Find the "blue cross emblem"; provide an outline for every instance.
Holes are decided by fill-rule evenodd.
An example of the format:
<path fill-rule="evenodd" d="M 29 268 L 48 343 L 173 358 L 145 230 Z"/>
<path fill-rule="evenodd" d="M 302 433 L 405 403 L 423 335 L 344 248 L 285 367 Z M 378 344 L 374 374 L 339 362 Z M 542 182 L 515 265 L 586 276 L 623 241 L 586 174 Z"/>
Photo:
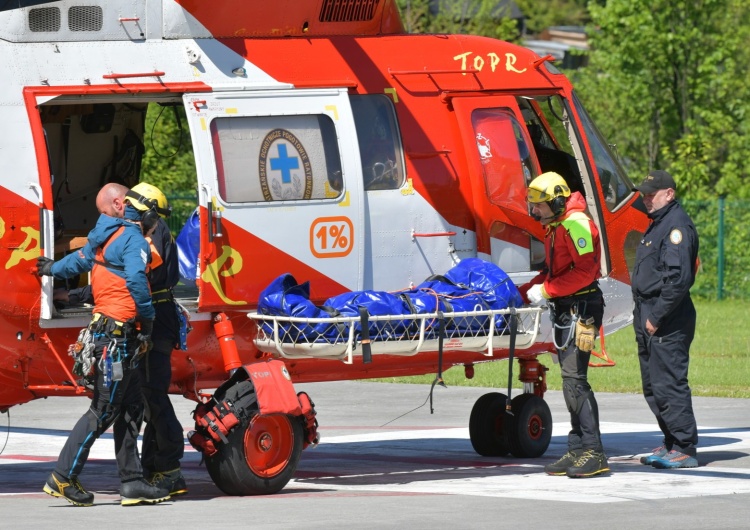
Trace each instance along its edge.
<path fill-rule="evenodd" d="M 287 153 L 287 148 L 286 144 L 280 143 L 278 145 L 278 158 L 270 158 L 270 163 L 271 169 L 281 171 L 282 175 L 282 183 L 291 183 L 291 170 L 299 168 L 299 159 L 295 156 L 289 157 Z"/>

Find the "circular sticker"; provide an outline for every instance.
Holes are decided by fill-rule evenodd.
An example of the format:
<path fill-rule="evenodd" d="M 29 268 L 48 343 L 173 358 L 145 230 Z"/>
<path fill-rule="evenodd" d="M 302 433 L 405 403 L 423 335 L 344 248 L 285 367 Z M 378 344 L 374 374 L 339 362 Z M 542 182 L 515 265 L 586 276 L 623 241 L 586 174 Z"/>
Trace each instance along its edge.
<path fill-rule="evenodd" d="M 262 141 L 259 159 L 259 176 L 262 191 L 265 201 L 282 200 L 308 199 L 312 197 L 313 178 L 311 163 L 305 148 L 300 140 L 290 131 L 283 129 L 274 129 L 268 133 Z"/>
<path fill-rule="evenodd" d="M 669 236 L 670 240 L 673 244 L 679 244 L 682 240 L 682 235 L 679 229 L 673 229 Z"/>
<path fill-rule="evenodd" d="M 587 244 L 587 242 L 585 238 L 582 237 L 578 239 L 577 243 L 580 248 L 585 248 Z"/>
<path fill-rule="evenodd" d="M 291 378 L 286 366 L 283 366 L 281 370 L 282 374 L 287 380 L 291 380 Z"/>

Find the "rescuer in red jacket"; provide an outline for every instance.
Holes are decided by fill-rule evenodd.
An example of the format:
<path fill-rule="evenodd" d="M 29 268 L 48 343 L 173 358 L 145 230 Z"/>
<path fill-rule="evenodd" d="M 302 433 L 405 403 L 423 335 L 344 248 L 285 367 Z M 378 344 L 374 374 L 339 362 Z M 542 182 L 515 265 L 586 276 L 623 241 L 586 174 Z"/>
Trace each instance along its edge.
<path fill-rule="evenodd" d="M 604 302 L 598 283 L 601 254 L 598 229 L 584 211 L 587 203 L 579 192 L 572 193 L 563 178 L 558 173 L 548 172 L 537 177 L 529 184 L 527 198 L 531 206 L 531 215 L 546 228 L 545 243 L 545 268 L 531 281 L 520 288 L 527 301 L 534 305 L 549 304 L 554 326 L 554 342 L 557 350 L 562 377 L 564 398 L 571 417 L 571 429 L 568 436 L 568 452 L 556 462 L 545 466 L 545 472 L 551 475 L 566 475 L 572 478 L 590 477 L 610 472 L 608 463 L 602 447 L 597 404 L 587 378 L 588 365 L 596 334 L 602 322 Z"/>

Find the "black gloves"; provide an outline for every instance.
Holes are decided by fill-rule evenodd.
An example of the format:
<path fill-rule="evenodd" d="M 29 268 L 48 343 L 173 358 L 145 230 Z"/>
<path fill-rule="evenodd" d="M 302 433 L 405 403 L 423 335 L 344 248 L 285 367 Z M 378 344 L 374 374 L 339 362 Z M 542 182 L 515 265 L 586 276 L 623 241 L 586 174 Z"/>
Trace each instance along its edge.
<path fill-rule="evenodd" d="M 153 320 L 143 319 L 145 320 L 140 320 L 140 329 L 139 336 L 141 335 L 146 336 L 150 338 L 153 330 Z"/>
<path fill-rule="evenodd" d="M 37 274 L 40 276 L 52 276 L 51 268 L 55 261 L 46 257 L 41 256 L 37 258 Z"/>
<path fill-rule="evenodd" d="M 147 353 L 153 347 L 153 343 L 151 339 L 153 328 L 153 320 L 144 320 L 140 320 L 140 330 L 137 336 L 137 339 L 140 343 L 137 354 L 138 357 Z"/>

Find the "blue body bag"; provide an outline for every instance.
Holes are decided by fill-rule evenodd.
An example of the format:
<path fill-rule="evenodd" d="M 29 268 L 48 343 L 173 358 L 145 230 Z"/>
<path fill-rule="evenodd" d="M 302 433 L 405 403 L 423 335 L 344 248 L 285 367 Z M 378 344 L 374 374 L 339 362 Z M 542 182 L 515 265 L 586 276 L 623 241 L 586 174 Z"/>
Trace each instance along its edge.
<path fill-rule="evenodd" d="M 327 300 L 323 305 L 337 311 L 341 316 L 350 317 L 360 317 L 359 307 L 364 307 L 367 311 L 369 316 L 382 315 L 408 315 L 412 313 L 402 298 L 397 295 L 381 291 L 354 291 L 340 294 Z M 368 321 L 369 336 L 373 339 L 384 340 L 400 338 L 404 333 L 411 321 L 390 320 L 374 322 Z M 355 333 L 360 337 L 362 328 L 358 320 L 355 324 Z"/>
<path fill-rule="evenodd" d="M 295 279 L 290 273 L 285 273 L 273 280 L 260 294 L 258 309 L 258 313 L 266 315 L 299 317 L 304 318 L 325 318 L 331 316 L 328 312 L 317 306 L 309 300 L 310 292 L 309 281 L 299 285 Z M 313 342 L 325 335 L 334 325 L 323 323 L 305 324 L 300 322 L 291 324 L 280 324 L 280 331 L 285 341 L 295 341 L 301 336 L 306 337 L 309 342 Z M 270 335 L 273 331 L 272 323 L 264 320 L 261 325 L 266 333 Z"/>

